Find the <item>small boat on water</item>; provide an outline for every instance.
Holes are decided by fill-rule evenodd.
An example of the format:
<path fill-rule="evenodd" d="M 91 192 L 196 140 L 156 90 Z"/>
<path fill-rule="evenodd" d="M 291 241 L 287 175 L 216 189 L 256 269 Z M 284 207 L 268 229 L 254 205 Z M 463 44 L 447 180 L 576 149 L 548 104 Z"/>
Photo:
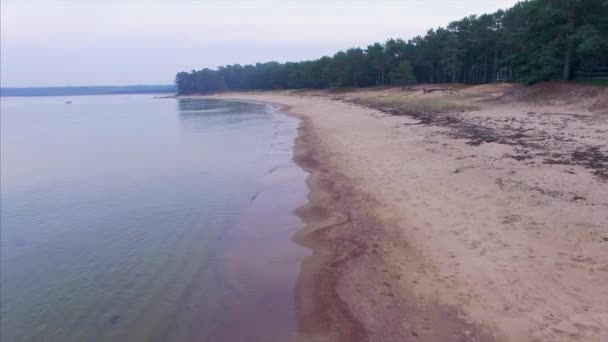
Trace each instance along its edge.
<path fill-rule="evenodd" d="M 65 104 L 72 104 L 72 101 L 66 101 Z"/>

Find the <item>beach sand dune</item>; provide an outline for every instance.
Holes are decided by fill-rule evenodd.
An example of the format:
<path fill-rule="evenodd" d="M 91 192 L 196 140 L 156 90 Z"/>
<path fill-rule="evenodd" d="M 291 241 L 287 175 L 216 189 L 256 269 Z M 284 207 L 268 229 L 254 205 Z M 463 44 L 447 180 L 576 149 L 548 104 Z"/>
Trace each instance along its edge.
<path fill-rule="evenodd" d="M 219 94 L 218 97 L 279 103 L 304 120 L 295 156 L 310 173 L 310 204 L 299 211 L 309 225 L 297 238 L 315 252 L 305 263 L 300 278 L 298 303 L 303 336 L 318 340 L 429 341 L 608 341 L 608 113 L 606 88 L 549 84 L 526 88 L 514 85 L 459 86 L 456 94 L 442 93 L 422 94 L 421 87 L 405 89 L 394 88 L 340 92 L 322 91 Z"/>

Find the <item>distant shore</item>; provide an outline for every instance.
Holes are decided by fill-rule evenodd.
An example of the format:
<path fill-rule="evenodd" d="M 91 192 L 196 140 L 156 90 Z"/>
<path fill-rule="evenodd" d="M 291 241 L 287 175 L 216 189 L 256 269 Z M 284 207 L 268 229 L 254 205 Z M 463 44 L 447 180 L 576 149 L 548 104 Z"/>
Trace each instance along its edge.
<path fill-rule="evenodd" d="M 608 238 L 608 185 L 605 180 L 608 106 L 602 102 L 607 88 L 538 89 L 504 85 L 460 87 L 458 95 L 440 94 L 422 95 L 422 89 L 390 89 L 335 93 L 321 91 L 240 93 L 215 95 L 219 98 L 277 103 L 303 120 L 294 155 L 299 165 L 309 171 L 309 204 L 297 211 L 308 225 L 295 239 L 315 251 L 302 265 L 297 294 L 298 316 L 304 338 L 357 341 L 391 341 L 406 338 L 422 341 L 473 340 L 481 341 L 574 340 L 601 341 L 608 337 L 608 288 L 608 255 L 605 248 Z"/>
<path fill-rule="evenodd" d="M 95 95 L 118 95 L 141 94 L 174 94 L 177 90 L 176 85 L 130 85 L 126 86 L 77 86 L 55 87 L 0 87 L 0 97 L 17 97 L 52 96 L 72 96 Z"/>

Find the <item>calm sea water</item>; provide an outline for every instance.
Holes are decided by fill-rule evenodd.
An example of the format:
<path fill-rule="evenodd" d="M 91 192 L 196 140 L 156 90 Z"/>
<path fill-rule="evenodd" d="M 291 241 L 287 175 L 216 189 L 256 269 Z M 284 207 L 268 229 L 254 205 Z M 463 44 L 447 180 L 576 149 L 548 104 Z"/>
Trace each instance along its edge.
<path fill-rule="evenodd" d="M 111 96 L 1 98 L 1 162 L 0 311 L 1 341 L 287 341 L 297 336 L 293 292 L 300 262 L 309 253 L 289 240 L 302 223 L 291 212 L 306 201 L 305 173 L 292 162 L 292 150 L 298 122 L 267 105 L 211 100 L 155 99 L 149 95 Z"/>

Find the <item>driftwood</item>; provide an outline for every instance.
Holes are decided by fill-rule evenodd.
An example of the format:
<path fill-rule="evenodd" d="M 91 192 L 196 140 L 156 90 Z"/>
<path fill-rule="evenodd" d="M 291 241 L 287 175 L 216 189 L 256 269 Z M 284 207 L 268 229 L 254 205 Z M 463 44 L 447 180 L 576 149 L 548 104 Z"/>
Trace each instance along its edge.
<path fill-rule="evenodd" d="M 448 92 L 451 94 L 455 94 L 459 92 L 455 89 L 450 87 L 451 88 L 435 88 L 429 89 L 423 88 L 423 94 L 430 93 L 437 91 Z"/>

